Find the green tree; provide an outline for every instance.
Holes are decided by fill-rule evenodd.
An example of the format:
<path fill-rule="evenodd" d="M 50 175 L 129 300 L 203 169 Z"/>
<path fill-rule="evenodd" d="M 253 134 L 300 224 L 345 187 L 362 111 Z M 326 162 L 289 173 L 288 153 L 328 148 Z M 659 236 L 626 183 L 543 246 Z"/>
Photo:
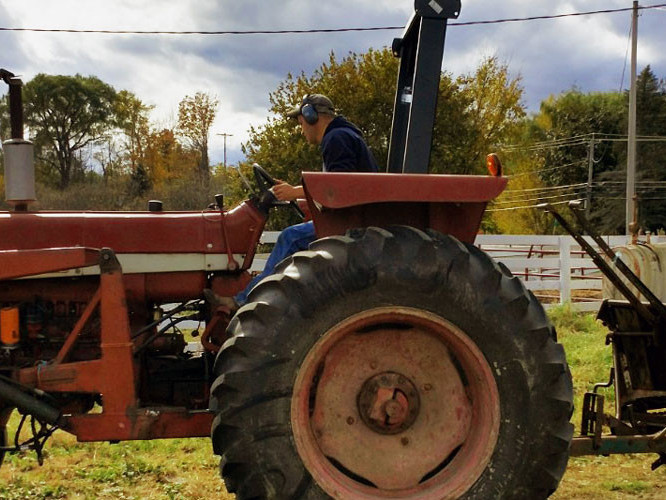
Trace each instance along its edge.
<path fill-rule="evenodd" d="M 0 142 L 8 139 L 10 134 L 9 115 L 8 95 L 4 95 L 0 97 Z"/>
<path fill-rule="evenodd" d="M 64 189 L 69 185 L 76 169 L 83 169 L 82 162 L 77 160 L 76 155 L 86 146 L 102 138 L 112 125 L 116 93 L 113 87 L 92 76 L 86 77 L 79 75 L 71 76 L 39 74 L 24 86 L 25 123 L 32 129 L 36 150 L 40 152 L 39 158 L 47 168 L 53 169 L 57 176 L 59 188 Z"/>
<path fill-rule="evenodd" d="M 344 115 L 358 126 L 364 134 L 365 139 L 379 164 L 384 165 L 387 157 L 397 68 L 397 61 L 388 50 L 371 50 L 362 55 L 353 53 L 339 61 L 332 52 L 327 63 L 323 63 L 310 77 L 303 73 L 296 77 L 290 74 L 269 96 L 271 116 L 264 125 L 250 128 L 250 140 L 242 147 L 249 163 L 258 162 L 276 177 L 291 183 L 299 183 L 301 170 L 319 170 L 321 163 L 321 157 L 317 149 L 312 147 L 302 138 L 295 121 L 284 119 L 285 113 L 307 93 L 321 93 L 329 96 L 336 106 L 338 113 Z"/>
<path fill-rule="evenodd" d="M 126 90 L 121 90 L 117 95 L 114 112 L 116 125 L 125 137 L 124 150 L 131 172 L 135 171 L 139 162 L 144 155 L 147 139 L 150 133 L 149 113 L 155 106 L 144 104 L 136 95 L 131 92 Z"/>
<path fill-rule="evenodd" d="M 270 96 L 272 117 L 264 125 L 250 129 L 250 141 L 242 146 L 249 162 L 258 162 L 282 179 L 291 182 L 298 182 L 301 169 L 314 169 L 320 164 L 320 158 L 316 148 L 309 147 L 301 137 L 293 122 L 284 118 L 285 112 L 308 93 L 316 92 L 328 95 L 336 105 L 339 111 L 363 130 L 366 141 L 381 167 L 386 164 L 395 96 L 395 83 L 399 62 L 388 49 L 370 50 L 363 54 L 352 53 L 338 62 L 334 54 L 311 75 L 288 76 Z M 508 141 L 508 136 L 514 131 L 525 112 L 521 103 L 522 91 L 518 79 L 510 78 L 507 67 L 492 57 L 484 61 L 476 72 L 456 79 L 445 73 L 441 75 L 431 157 L 431 171 L 454 173 L 485 172 L 483 159 L 493 144 Z"/>
<path fill-rule="evenodd" d="M 392 122 L 396 78 L 399 62 L 388 49 L 370 50 L 363 54 L 351 53 L 339 61 L 332 52 L 328 60 L 309 76 L 303 73 L 296 77 L 291 74 L 269 95 L 272 115 L 265 124 L 250 129 L 250 140 L 242 146 L 248 163 L 258 162 L 276 177 L 291 183 L 299 183 L 301 170 L 317 170 L 321 162 L 319 151 L 307 144 L 293 121 L 284 118 L 286 112 L 306 94 L 315 92 L 328 95 L 337 107 L 337 111 L 359 127 L 381 168 L 386 164 Z M 510 136 L 515 133 L 525 111 L 521 103 L 522 91 L 518 79 L 510 77 L 507 66 L 501 64 L 494 58 L 489 58 L 481 64 L 476 72 L 455 79 L 449 74 L 441 74 L 433 138 L 430 170 L 434 173 L 485 173 L 485 155 L 493 150 L 495 144 L 511 142 Z"/>
<path fill-rule="evenodd" d="M 556 96 L 551 96 L 541 103 L 540 111 L 533 119 L 531 125 L 531 138 L 534 143 L 546 142 L 540 148 L 540 156 L 544 161 L 544 167 L 540 175 L 547 185 L 553 186 L 574 184 L 587 182 L 588 170 L 587 155 L 592 134 L 616 135 L 624 133 L 620 126 L 625 112 L 625 100 L 622 94 L 615 92 L 595 92 L 585 94 L 575 88 Z M 618 161 L 616 151 L 607 145 L 596 149 L 595 174 L 615 169 Z"/>
<path fill-rule="evenodd" d="M 657 77 L 649 65 L 638 74 L 636 86 L 637 94 L 636 114 L 637 118 L 637 135 L 650 137 L 637 143 L 636 160 L 636 174 L 639 215 L 639 224 L 642 229 L 655 231 L 666 227 L 666 190 L 661 183 L 666 182 L 666 168 L 663 163 L 663 158 L 666 148 L 664 142 L 648 140 L 652 136 L 666 136 L 666 83 Z M 618 159 L 618 165 L 615 169 L 600 176 L 602 181 L 606 181 L 606 185 L 601 186 L 595 215 L 599 225 L 604 232 L 624 232 L 625 227 L 627 143 L 623 141 L 616 144 L 616 152 Z M 620 123 L 623 134 L 628 132 L 628 99 L 625 95 L 625 105 Z"/>
<path fill-rule="evenodd" d="M 178 126 L 179 133 L 188 140 L 191 146 L 199 154 L 198 170 L 200 178 L 206 186 L 210 178 L 210 168 L 208 152 L 208 144 L 210 129 L 215 118 L 219 101 L 216 97 L 198 91 L 194 96 L 187 96 L 179 103 Z"/>
<path fill-rule="evenodd" d="M 453 170 L 458 173 L 486 173 L 485 158 L 487 154 L 496 150 L 498 145 L 515 142 L 521 130 L 522 122 L 525 116 L 525 110 L 522 101 L 523 90 L 520 84 L 520 77 L 511 78 L 507 64 L 501 64 L 495 56 L 484 60 L 473 74 L 460 76 L 457 80 L 463 98 L 461 102 L 468 104 L 464 110 L 456 109 L 457 114 L 452 117 L 440 117 L 438 124 L 444 119 L 452 120 L 453 129 L 447 136 L 450 142 L 460 144 L 458 154 L 450 160 Z M 460 131 L 459 126 L 460 122 L 466 125 L 461 129 L 467 133 L 459 140 L 455 140 Z M 440 144 L 436 140 L 434 146 L 435 151 L 447 148 L 447 144 Z M 440 106 L 440 111 L 447 108 Z"/>
<path fill-rule="evenodd" d="M 642 228 L 653 231 L 666 228 L 666 189 L 657 183 L 666 183 L 666 167 L 663 160 L 666 149 L 664 142 L 654 141 L 642 141 L 637 144 L 637 158 L 636 165 L 638 185 L 639 224 Z M 666 136 L 666 82 L 656 76 L 649 65 L 640 74 L 637 80 L 637 136 Z"/>

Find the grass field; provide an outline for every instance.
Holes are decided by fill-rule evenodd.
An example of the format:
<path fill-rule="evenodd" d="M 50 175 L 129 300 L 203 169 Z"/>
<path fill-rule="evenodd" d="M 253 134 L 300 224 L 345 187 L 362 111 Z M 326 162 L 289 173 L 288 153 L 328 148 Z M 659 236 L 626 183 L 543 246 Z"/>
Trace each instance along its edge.
<path fill-rule="evenodd" d="M 225 500 L 235 498 L 227 493 L 217 471 L 218 459 L 212 453 L 208 439 L 187 439 L 121 443 L 117 444 L 99 443 L 81 444 L 65 433 L 57 432 L 46 446 L 46 463 L 40 468 L 33 453 L 20 456 L 8 456 L 0 472 L 0 499 L 36 499 L 55 498 L 90 499 L 204 499 L 217 498 Z M 552 498 L 559 500 L 572 499 L 666 499 L 666 467 L 651 473 L 650 465 L 656 456 L 631 456 L 572 458 L 559 490 Z M 577 408 L 573 418 L 578 428 L 582 393 L 596 382 L 606 381 L 611 364 L 610 348 L 604 345 L 605 329 L 589 315 L 576 315 L 564 307 L 550 312 L 558 328 L 559 337 L 565 347 L 574 378 Z M 607 391 L 608 408 L 612 408 L 612 392 Z"/>

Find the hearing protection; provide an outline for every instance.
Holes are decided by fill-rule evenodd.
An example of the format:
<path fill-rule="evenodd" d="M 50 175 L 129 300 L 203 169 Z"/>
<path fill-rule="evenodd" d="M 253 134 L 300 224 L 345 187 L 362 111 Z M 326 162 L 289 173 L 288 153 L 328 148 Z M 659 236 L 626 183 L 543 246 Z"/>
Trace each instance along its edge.
<path fill-rule="evenodd" d="M 312 103 L 308 102 L 310 96 L 308 93 L 303 99 L 301 107 L 301 114 L 306 122 L 311 125 L 313 125 L 317 123 L 319 116 L 319 114 L 315 107 Z"/>

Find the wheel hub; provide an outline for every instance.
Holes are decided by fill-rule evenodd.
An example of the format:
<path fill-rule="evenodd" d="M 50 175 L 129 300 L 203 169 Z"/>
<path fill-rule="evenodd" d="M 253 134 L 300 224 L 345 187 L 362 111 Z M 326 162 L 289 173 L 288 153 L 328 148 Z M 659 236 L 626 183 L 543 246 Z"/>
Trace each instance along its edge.
<path fill-rule="evenodd" d="M 499 424 L 499 402 L 493 375 L 483 355 L 465 334 L 442 318 L 420 310 L 393 306 L 368 310 L 351 317 L 330 329 L 310 351 L 303 362 L 295 384 L 292 402 L 292 427 L 297 448 L 308 470 L 326 492 L 337 498 L 421 498 L 429 500 L 458 497 L 476 481 L 486 465 L 495 446 Z"/>
<path fill-rule="evenodd" d="M 364 423 L 373 430 L 381 434 L 396 434 L 402 432 L 411 427 L 418 415 L 420 407 L 420 401 L 417 389 L 410 379 L 401 374 L 393 372 L 385 372 L 367 379 L 358 395 L 358 411 Z"/>

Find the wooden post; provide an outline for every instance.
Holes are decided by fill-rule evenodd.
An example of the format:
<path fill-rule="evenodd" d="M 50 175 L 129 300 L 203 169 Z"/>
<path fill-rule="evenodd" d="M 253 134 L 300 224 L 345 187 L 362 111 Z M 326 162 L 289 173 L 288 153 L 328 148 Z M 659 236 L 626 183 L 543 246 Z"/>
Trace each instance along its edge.
<path fill-rule="evenodd" d="M 559 240 L 560 264 L 560 303 L 562 304 L 571 300 L 571 246 L 572 244 L 571 237 L 567 236 L 561 236 L 557 239 Z"/>

